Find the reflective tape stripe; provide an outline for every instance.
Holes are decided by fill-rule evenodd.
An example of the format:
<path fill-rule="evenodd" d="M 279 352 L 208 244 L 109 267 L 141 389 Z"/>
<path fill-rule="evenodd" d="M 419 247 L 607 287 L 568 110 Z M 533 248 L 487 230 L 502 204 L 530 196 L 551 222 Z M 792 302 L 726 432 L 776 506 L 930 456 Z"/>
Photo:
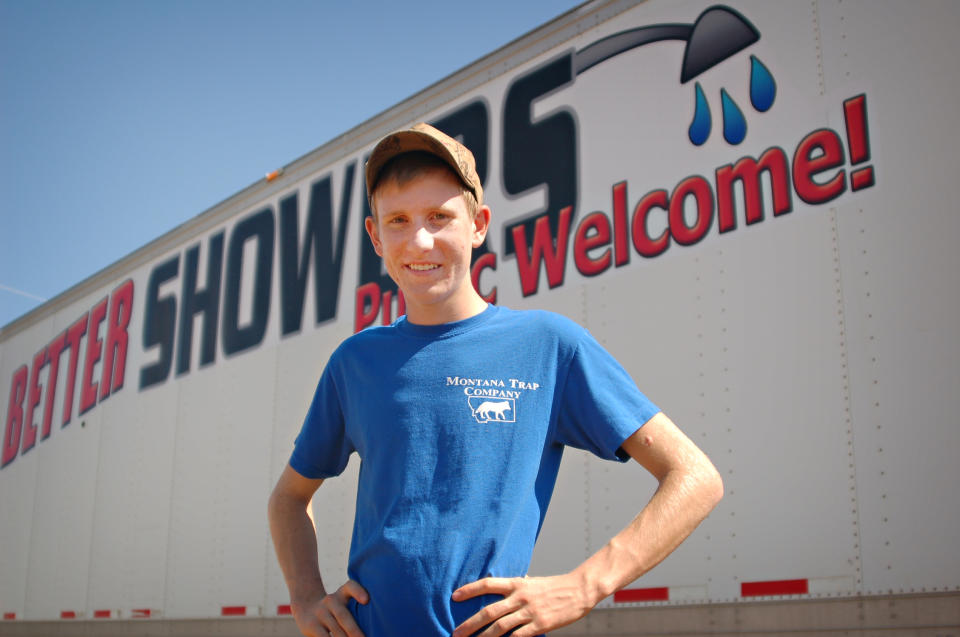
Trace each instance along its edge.
<path fill-rule="evenodd" d="M 225 617 L 250 616 L 260 616 L 261 611 L 259 606 L 222 606 L 220 614 Z"/>
<path fill-rule="evenodd" d="M 789 595 L 795 595 L 806 594 L 809 592 L 808 579 L 792 579 L 790 580 L 779 580 L 748 582 L 741 583 L 741 597 L 747 597 Z"/>
<path fill-rule="evenodd" d="M 668 587 L 657 587 L 655 588 L 641 588 L 625 589 L 618 591 L 614 594 L 614 603 L 640 602 L 661 601 L 669 601 L 670 597 Z"/>

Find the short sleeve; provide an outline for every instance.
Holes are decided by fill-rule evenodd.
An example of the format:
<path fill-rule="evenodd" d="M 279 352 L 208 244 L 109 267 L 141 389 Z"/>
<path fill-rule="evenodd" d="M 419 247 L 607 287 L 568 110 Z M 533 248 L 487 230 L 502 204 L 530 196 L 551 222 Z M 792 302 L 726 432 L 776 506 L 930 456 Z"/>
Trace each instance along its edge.
<path fill-rule="evenodd" d="M 620 448 L 623 442 L 660 411 L 638 388 L 628 373 L 585 329 L 571 359 L 562 392 L 556 432 L 557 442 L 589 451 L 602 458 L 625 461 L 629 456 Z"/>
<path fill-rule="evenodd" d="M 324 371 L 319 382 L 290 459 L 290 464 L 299 474 L 312 479 L 326 478 L 339 475 L 345 468 L 353 448 L 346 434 L 342 407 L 339 394 L 336 386 L 333 360 L 331 359 Z"/>

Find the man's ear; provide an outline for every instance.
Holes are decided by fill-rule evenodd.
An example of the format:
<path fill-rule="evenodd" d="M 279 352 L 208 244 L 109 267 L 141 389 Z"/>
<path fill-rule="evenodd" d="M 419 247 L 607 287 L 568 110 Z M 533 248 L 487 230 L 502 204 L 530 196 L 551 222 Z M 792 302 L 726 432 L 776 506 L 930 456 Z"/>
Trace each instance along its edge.
<path fill-rule="evenodd" d="M 473 248 L 478 248 L 484 241 L 490 226 L 491 216 L 491 209 L 487 206 L 482 204 L 478 209 L 476 214 L 473 219 L 474 230 L 472 244 Z"/>
<path fill-rule="evenodd" d="M 371 216 L 367 216 L 364 222 L 365 228 L 369 236 L 377 255 L 382 257 L 383 256 L 381 243 L 379 238 L 376 220 Z"/>

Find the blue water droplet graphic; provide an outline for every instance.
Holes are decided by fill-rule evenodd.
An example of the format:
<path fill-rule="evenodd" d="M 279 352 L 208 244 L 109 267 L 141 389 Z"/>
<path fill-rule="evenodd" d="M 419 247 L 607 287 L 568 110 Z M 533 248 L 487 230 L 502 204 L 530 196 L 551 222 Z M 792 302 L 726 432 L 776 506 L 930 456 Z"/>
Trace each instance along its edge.
<path fill-rule="evenodd" d="M 721 99 L 724 125 L 723 126 L 723 135 L 725 140 L 732 145 L 737 145 L 742 142 L 746 135 L 747 125 L 743 113 L 726 91 L 725 89 L 721 89 Z"/>
<path fill-rule="evenodd" d="M 708 138 L 711 128 L 711 116 L 708 103 L 700 84 L 696 82 L 695 87 L 695 111 L 693 120 L 688 130 L 688 135 L 691 142 L 697 146 L 704 144 Z"/>
<path fill-rule="evenodd" d="M 755 56 L 751 55 L 750 94 L 751 103 L 758 112 L 766 112 L 772 105 L 775 99 L 776 93 L 776 84 L 772 75 L 765 65 Z"/>

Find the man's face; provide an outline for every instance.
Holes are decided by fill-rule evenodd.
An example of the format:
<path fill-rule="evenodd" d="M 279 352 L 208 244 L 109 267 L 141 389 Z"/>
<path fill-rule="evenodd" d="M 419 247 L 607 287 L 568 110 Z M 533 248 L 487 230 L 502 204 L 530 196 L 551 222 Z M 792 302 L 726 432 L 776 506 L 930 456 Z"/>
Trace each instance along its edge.
<path fill-rule="evenodd" d="M 479 297 L 473 289 L 470 277 L 470 265 L 472 249 L 482 244 L 489 224 L 490 213 L 488 208 L 481 206 L 474 217 L 470 216 L 458 179 L 447 171 L 439 169 L 429 171 L 400 186 L 394 179 L 381 184 L 375 194 L 376 218 L 366 219 L 366 227 L 378 255 L 382 257 L 387 271 L 404 294 L 408 318 L 414 323 L 433 324 L 458 320 L 475 314 Z"/>

